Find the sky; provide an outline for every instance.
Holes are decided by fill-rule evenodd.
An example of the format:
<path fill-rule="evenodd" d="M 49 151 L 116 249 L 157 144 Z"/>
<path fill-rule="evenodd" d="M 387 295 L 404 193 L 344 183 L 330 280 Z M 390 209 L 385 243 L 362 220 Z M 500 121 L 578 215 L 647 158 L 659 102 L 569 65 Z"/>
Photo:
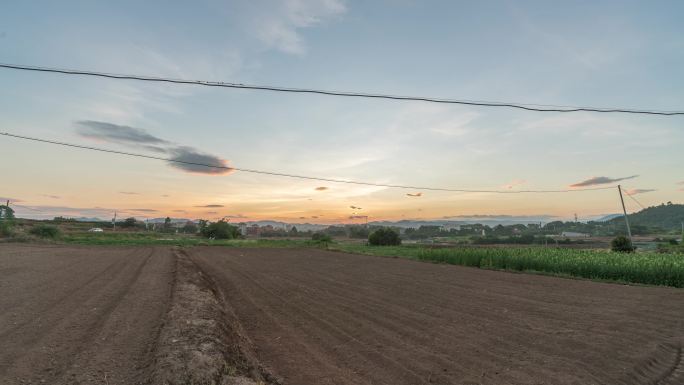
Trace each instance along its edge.
<path fill-rule="evenodd" d="M 292 0 L 163 2 L 159 1 L 63 1 L 58 2 L 16 1 L 0 5 L 0 62 L 6 63 L 199 80 L 460 99 L 560 105 L 684 111 L 684 2 L 673 1 L 576 1 L 563 3 L 542 1 L 397 1 Z M 620 185 L 644 206 L 684 201 L 684 117 L 585 113 L 539 113 L 510 109 L 280 93 L 79 77 L 0 69 L 0 131 L 52 140 L 189 161 L 301 175 L 388 184 L 486 190 L 574 189 Z M 73 149 L 0 136 L 0 199 L 11 199 L 19 216 L 39 218 L 58 216 L 111 218 L 115 210 L 119 217 L 229 218 L 233 222 L 268 219 L 316 223 L 350 223 L 368 220 L 444 219 L 468 216 L 541 216 L 588 219 L 622 211 L 616 189 L 555 194 L 456 193 L 342 184 L 176 165 L 167 162 Z M 633 199 L 625 198 L 629 212 L 641 209 Z"/>

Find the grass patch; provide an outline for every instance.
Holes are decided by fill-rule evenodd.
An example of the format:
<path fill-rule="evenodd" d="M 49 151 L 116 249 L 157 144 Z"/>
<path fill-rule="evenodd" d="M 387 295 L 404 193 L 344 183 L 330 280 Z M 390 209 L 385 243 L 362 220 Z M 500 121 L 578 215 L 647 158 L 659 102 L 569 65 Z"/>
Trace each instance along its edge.
<path fill-rule="evenodd" d="M 354 244 L 334 244 L 328 249 L 380 256 L 395 256 L 418 260 L 490 269 L 523 271 L 562 276 L 578 277 L 599 280 L 679 287 L 684 287 L 684 254 L 639 253 L 618 253 L 607 251 L 548 248 L 476 248 L 472 247 L 452 248 L 432 248 L 420 246 L 399 246 L 377 247 Z"/>
<path fill-rule="evenodd" d="M 189 246 L 217 246 L 240 247 L 278 247 L 282 248 L 293 247 L 301 247 L 318 246 L 320 243 L 311 240 L 263 239 L 244 239 L 214 240 L 188 235 L 165 234 L 159 233 L 125 233 L 127 232 L 115 233 L 111 232 L 105 233 L 85 233 L 73 233 L 62 236 L 59 240 L 61 243 L 87 245 L 129 245 L 133 246 L 156 245 Z"/>

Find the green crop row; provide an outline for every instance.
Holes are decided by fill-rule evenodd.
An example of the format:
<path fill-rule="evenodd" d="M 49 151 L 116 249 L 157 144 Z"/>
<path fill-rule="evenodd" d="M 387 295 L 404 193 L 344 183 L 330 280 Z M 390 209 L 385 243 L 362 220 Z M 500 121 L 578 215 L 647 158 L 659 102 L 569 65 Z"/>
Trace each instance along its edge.
<path fill-rule="evenodd" d="M 538 272 L 555 275 L 571 276 L 592 279 L 677 287 L 684 287 L 684 254 L 637 253 L 620 253 L 598 250 L 586 250 L 551 248 L 476 248 L 472 247 L 450 248 L 438 248 L 403 246 L 389 247 L 377 247 L 361 245 L 340 244 L 332 247 L 339 250 L 366 254 L 404 257 L 418 260 L 491 269 Z"/>

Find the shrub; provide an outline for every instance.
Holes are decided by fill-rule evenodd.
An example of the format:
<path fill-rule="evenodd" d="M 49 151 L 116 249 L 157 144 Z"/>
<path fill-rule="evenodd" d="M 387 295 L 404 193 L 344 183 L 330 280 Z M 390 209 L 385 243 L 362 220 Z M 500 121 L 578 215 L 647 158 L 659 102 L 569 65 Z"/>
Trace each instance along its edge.
<path fill-rule="evenodd" d="M 0 220 L 0 237 L 10 237 L 14 235 L 13 226 L 13 222 L 9 220 Z"/>
<path fill-rule="evenodd" d="M 380 228 L 371 233 L 368 239 L 370 245 L 379 246 L 386 246 L 399 245 L 401 244 L 401 240 L 398 233 L 394 230 L 390 228 Z"/>
<path fill-rule="evenodd" d="M 630 253 L 635 251 L 635 247 L 631 243 L 631 242 L 627 237 L 623 236 L 618 236 L 611 241 L 611 249 L 616 252 L 623 252 Z"/>
<path fill-rule="evenodd" d="M 204 237 L 216 239 L 234 239 L 240 237 L 240 232 L 238 227 L 231 225 L 227 222 L 223 220 L 218 221 L 207 225 L 201 229 L 201 233 Z"/>
<path fill-rule="evenodd" d="M 31 228 L 30 233 L 34 235 L 38 236 L 42 238 L 55 238 L 60 235 L 60 230 L 55 226 L 45 224 L 41 224 L 35 226 Z"/>
<path fill-rule="evenodd" d="M 328 234 L 320 232 L 317 232 L 312 235 L 312 240 L 318 242 L 324 243 L 332 242 L 332 238 Z"/>

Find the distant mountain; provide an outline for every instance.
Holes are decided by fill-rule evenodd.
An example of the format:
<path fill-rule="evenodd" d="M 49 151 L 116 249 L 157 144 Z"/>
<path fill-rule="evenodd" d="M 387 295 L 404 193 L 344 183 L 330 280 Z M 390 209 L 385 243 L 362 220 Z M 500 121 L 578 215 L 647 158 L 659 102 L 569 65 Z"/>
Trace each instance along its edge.
<path fill-rule="evenodd" d="M 194 222 L 197 220 L 193 220 L 185 218 L 170 218 L 172 224 L 173 223 L 185 223 L 189 221 Z M 163 218 L 153 218 L 145 220 L 140 220 L 142 221 L 146 221 L 149 223 L 165 223 L 166 218 L 165 217 Z M 123 220 L 123 219 L 124 218 L 120 219 Z"/>
<path fill-rule="evenodd" d="M 260 221 L 238 222 L 230 221 L 234 224 L 240 223 L 244 223 L 249 226 L 256 224 L 261 227 L 262 226 L 267 226 L 269 225 L 275 228 L 289 229 L 293 226 L 297 228 L 298 231 L 306 231 L 310 230 L 315 231 L 321 230 L 330 226 L 328 225 L 315 224 L 307 223 L 292 223 L 277 221 L 265 220 Z"/>
<path fill-rule="evenodd" d="M 92 217 L 78 217 L 73 219 L 79 222 L 105 222 L 105 221 L 109 222 L 109 220 L 105 220 L 100 218 Z"/>
<path fill-rule="evenodd" d="M 599 222 L 606 222 L 616 218 L 620 218 L 623 217 L 623 214 L 609 214 L 602 217 L 595 219 L 594 220 L 594 221 Z"/>
<path fill-rule="evenodd" d="M 389 221 L 376 221 L 368 223 L 371 225 L 396 227 L 407 228 L 418 228 L 421 226 L 455 226 L 467 224 L 479 224 L 491 226 L 504 225 L 539 223 L 547 223 L 555 219 L 555 217 L 549 216 L 491 216 L 481 215 L 483 216 L 460 217 L 456 220 L 451 219 L 437 220 L 411 220 Z"/>
<path fill-rule="evenodd" d="M 652 206 L 633 214 L 629 214 L 628 217 L 630 225 L 637 226 L 657 227 L 666 230 L 677 230 L 681 229 L 681 223 L 684 222 L 684 204 L 673 204 L 669 202 L 666 204 L 662 204 L 658 206 Z M 616 223 L 623 220 L 621 215 L 618 215 L 618 217 L 611 219 L 610 222 Z"/>

